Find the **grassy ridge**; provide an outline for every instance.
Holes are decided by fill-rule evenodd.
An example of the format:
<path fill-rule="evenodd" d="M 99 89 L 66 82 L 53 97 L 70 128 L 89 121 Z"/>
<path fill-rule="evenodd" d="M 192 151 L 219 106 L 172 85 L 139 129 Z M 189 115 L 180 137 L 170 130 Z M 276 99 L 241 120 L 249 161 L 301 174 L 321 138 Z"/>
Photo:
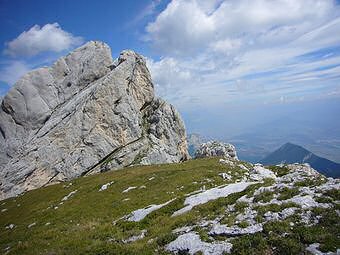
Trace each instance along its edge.
<path fill-rule="evenodd" d="M 273 180 L 269 179 L 264 182 L 250 186 L 243 192 L 233 194 L 225 198 L 221 198 L 193 208 L 190 212 L 176 217 L 170 217 L 175 211 L 183 207 L 185 194 L 198 190 L 204 186 L 208 189 L 220 185 L 234 182 L 243 178 L 245 171 L 237 166 L 232 167 L 218 163 L 218 158 L 191 160 L 183 163 L 146 166 L 137 166 L 76 179 L 70 182 L 55 185 L 31 191 L 19 197 L 5 200 L 0 202 L 0 217 L 0 250 L 5 254 L 97 254 L 169 254 L 163 249 L 165 245 L 177 237 L 171 231 L 179 227 L 194 224 L 201 219 L 215 219 L 218 215 L 225 215 L 222 220 L 224 224 L 234 224 L 234 219 L 236 214 L 243 211 L 246 206 L 241 203 L 235 203 L 236 212 L 229 215 L 224 214 L 228 205 L 234 204 L 238 198 L 246 194 L 251 194 L 261 186 L 271 185 Z M 334 247 L 339 247 L 339 218 L 333 210 L 320 210 L 316 213 L 324 215 L 320 225 L 309 227 L 297 225 L 293 228 L 289 225 L 289 219 L 283 222 L 270 222 L 265 225 L 263 233 L 238 237 L 233 240 L 233 254 L 297 254 L 303 252 L 305 246 L 314 242 L 320 242 L 322 247 L 326 250 L 334 250 Z M 175 198 L 173 202 L 149 215 L 140 222 L 129 222 L 119 219 L 137 209 L 143 208 L 151 204 L 160 204 Z M 147 230 L 146 237 L 138 241 L 126 244 L 121 241 L 139 233 L 143 230 Z M 259 223 L 264 219 L 260 216 L 270 209 L 274 211 L 274 206 L 258 207 L 259 216 Z M 200 235 L 202 240 L 210 241 L 205 229 L 195 229 Z M 230 171 L 233 180 L 224 180 L 217 174 Z M 269 193 L 255 199 L 259 201 L 267 201 L 273 195 Z M 75 194 L 61 205 L 62 198 L 77 189 Z M 114 181 L 106 191 L 98 192 L 102 185 Z M 339 200 L 339 192 L 334 192 L 328 195 L 330 199 Z M 133 186 L 138 187 L 125 193 L 121 191 Z M 284 191 L 285 196 L 290 196 L 293 191 Z M 5 229 L 10 224 L 16 225 L 13 229 Z M 282 233 L 289 236 L 285 238 L 279 238 Z M 27 228 L 31 223 L 35 223 L 33 227 Z M 243 221 L 240 226 L 246 227 Z"/>
<path fill-rule="evenodd" d="M 183 206 L 183 195 L 199 189 L 204 185 L 208 188 L 225 183 L 217 174 L 231 169 L 218 163 L 217 159 L 193 160 L 178 164 L 146 166 L 139 166 L 76 179 L 71 182 L 54 185 L 28 192 L 22 196 L 0 202 L 0 210 L 7 209 L 7 211 L 1 213 L 0 222 L 1 229 L 0 236 L 1 250 L 11 247 L 8 254 L 139 254 L 143 253 L 148 254 L 160 248 L 156 241 L 145 246 L 145 241 L 170 233 L 172 228 L 191 221 L 199 217 L 194 211 L 181 217 L 169 218 L 170 214 Z M 176 197 L 177 198 L 173 203 L 155 212 L 139 223 L 120 222 L 115 227 L 112 222 L 136 209 L 142 208 L 150 204 L 160 204 Z M 141 231 L 141 229 L 148 229 L 147 239 L 131 244 L 123 244 L 119 241 Z M 73 190 L 78 190 L 71 198 L 60 205 L 61 199 Z M 106 191 L 98 192 L 101 186 L 111 181 L 115 182 Z M 126 193 L 121 192 L 131 186 L 139 187 Z M 11 230 L 4 227 L 10 224 L 14 224 L 15 228 Z M 242 176 L 242 169 L 234 172 L 237 179 L 237 172 Z M 31 223 L 37 223 L 29 229 L 28 227 Z M 143 185 L 147 187 L 143 189 L 139 189 Z"/>

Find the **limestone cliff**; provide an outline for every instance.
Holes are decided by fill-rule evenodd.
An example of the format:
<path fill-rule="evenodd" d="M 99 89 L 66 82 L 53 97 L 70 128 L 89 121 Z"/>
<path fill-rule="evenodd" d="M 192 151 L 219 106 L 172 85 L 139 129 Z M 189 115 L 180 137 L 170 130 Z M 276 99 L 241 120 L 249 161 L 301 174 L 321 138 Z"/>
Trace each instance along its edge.
<path fill-rule="evenodd" d="M 142 57 L 132 51 L 123 51 L 117 60 L 112 60 L 110 48 L 102 42 L 90 42 L 58 60 L 50 67 L 44 67 L 28 73 L 19 80 L 2 100 L 0 112 L 0 199 L 16 195 L 29 190 L 53 183 L 68 180 L 82 175 L 94 173 L 136 164 L 148 164 L 177 162 L 185 160 L 188 156 L 184 124 L 175 108 L 161 99 L 155 97 L 151 76 Z"/>

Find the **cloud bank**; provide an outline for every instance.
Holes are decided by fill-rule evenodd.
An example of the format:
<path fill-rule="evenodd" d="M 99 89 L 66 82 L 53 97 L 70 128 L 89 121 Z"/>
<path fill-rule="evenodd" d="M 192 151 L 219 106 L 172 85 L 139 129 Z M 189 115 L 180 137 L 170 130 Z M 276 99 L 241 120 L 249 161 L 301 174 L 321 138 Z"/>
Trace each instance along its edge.
<path fill-rule="evenodd" d="M 227 1 L 215 0 L 210 1 L 198 0 L 172 0 L 153 22 L 147 24 L 145 38 L 154 50 L 163 56 L 157 61 L 151 59 L 147 60 L 159 94 L 167 98 L 181 108 L 197 107 L 195 104 L 217 105 L 256 100 L 262 103 L 287 101 L 295 99 L 301 100 L 301 94 L 312 98 L 339 90 L 340 38 L 337 31 L 340 31 L 340 14 L 339 7 L 334 0 L 280 0 L 276 1 L 264 0 L 231 0 Z M 290 100 L 280 100 L 286 97 Z"/>

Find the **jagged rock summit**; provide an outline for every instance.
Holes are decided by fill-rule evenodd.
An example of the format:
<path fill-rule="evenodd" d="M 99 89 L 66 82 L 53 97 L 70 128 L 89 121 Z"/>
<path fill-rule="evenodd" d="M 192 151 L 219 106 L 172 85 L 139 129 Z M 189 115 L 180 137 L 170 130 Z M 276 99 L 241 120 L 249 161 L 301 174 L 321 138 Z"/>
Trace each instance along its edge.
<path fill-rule="evenodd" d="M 238 160 L 236 150 L 234 145 L 217 141 L 208 141 L 208 142 L 200 144 L 200 145 L 195 154 L 195 158 L 200 158 L 216 156 L 223 157 L 227 159 L 233 159 Z"/>
<path fill-rule="evenodd" d="M 116 60 L 112 60 L 110 48 L 104 43 L 91 41 L 55 62 L 51 67 L 43 67 L 28 73 L 17 82 L 3 99 L 1 103 L 0 118 L 0 199 L 17 195 L 25 191 L 84 175 L 136 164 L 148 164 L 178 162 L 184 160 L 188 157 L 185 128 L 180 116 L 174 107 L 161 99 L 155 97 L 153 84 L 143 57 L 130 50 L 123 51 Z"/>

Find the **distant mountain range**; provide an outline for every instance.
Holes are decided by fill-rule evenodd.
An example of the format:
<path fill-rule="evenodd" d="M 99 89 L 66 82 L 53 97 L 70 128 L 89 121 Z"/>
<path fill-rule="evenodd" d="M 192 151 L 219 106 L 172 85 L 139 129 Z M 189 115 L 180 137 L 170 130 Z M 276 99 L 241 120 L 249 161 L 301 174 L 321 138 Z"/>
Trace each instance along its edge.
<path fill-rule="evenodd" d="M 283 163 L 309 163 L 314 169 L 328 177 L 332 177 L 339 178 L 340 176 L 340 164 L 336 163 L 325 158 L 320 157 L 316 155 L 302 147 L 298 145 L 290 143 L 286 143 L 278 149 L 271 153 L 259 162 L 265 165 L 271 165 Z"/>
<path fill-rule="evenodd" d="M 294 144 L 300 145 L 317 155 L 335 162 L 340 163 L 340 121 L 334 118 L 336 112 L 327 114 L 325 109 L 317 113 L 313 112 L 313 116 L 304 116 L 302 113 L 297 115 L 292 113 L 288 115 L 281 115 L 276 118 L 260 124 L 255 124 L 237 135 L 226 134 L 226 136 L 217 139 L 233 144 L 236 147 L 239 159 L 255 163 L 262 159 L 288 141 Z M 339 109 L 333 106 L 323 108 L 330 109 Z"/>

